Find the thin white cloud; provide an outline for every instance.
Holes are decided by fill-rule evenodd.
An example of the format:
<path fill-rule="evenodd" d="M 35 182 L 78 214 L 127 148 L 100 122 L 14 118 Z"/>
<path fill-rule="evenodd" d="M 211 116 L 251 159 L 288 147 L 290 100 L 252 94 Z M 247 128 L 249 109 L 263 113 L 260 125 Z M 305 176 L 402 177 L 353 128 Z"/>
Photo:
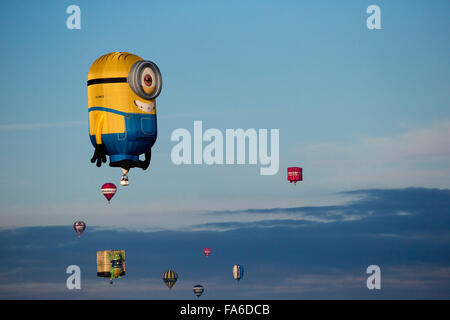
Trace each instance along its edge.
<path fill-rule="evenodd" d="M 174 299 L 193 297 L 192 288 L 192 279 L 184 279 L 176 284 L 170 292 L 160 278 L 153 277 L 149 278 L 130 279 L 126 277 L 115 282 L 114 286 L 110 286 L 108 279 L 82 280 L 81 290 L 68 290 L 64 278 L 57 282 L 36 281 L 0 283 L 0 298 L 5 299 L 68 299 L 72 298 L 93 299 L 122 299 L 126 298 L 139 299 Z M 245 290 L 240 290 L 238 298 L 250 298 L 270 296 L 275 298 L 279 295 L 291 294 L 293 298 L 312 296 L 325 298 L 334 297 L 338 295 L 347 298 L 359 298 L 361 294 L 374 293 L 367 290 L 366 283 L 368 275 L 365 271 L 367 266 L 362 265 L 357 268 L 353 268 L 348 270 L 332 268 L 325 269 L 320 272 L 312 272 L 301 269 L 288 273 L 284 279 L 272 281 L 256 282 L 247 277 L 241 285 Z M 448 285 L 450 281 L 450 268 L 444 265 L 422 264 L 386 266 L 381 265 L 381 289 L 378 293 L 386 297 L 393 297 L 402 299 L 431 297 L 444 294 L 445 299 L 448 295 Z M 206 289 L 203 298 L 208 300 L 208 294 L 236 297 L 236 284 L 221 277 L 202 277 Z"/>
<path fill-rule="evenodd" d="M 428 161 L 443 158 L 449 159 L 450 153 L 450 120 L 428 128 L 423 128 L 391 137 L 373 138 L 366 139 L 362 142 L 368 149 L 375 150 L 384 155 L 386 159 L 412 160 L 421 161 Z"/>
<path fill-rule="evenodd" d="M 308 172 L 311 177 L 310 184 L 317 185 L 339 186 L 341 190 L 346 188 L 352 189 L 381 187 L 398 188 L 412 186 L 434 187 L 445 188 L 450 187 L 450 142 L 450 121 L 444 121 L 433 126 L 418 129 L 388 137 L 368 137 L 346 144 L 321 144 L 309 145 L 302 147 L 297 145 L 292 151 L 297 156 L 304 160 L 304 167 L 308 168 Z"/>
<path fill-rule="evenodd" d="M 354 270 L 349 270 L 347 274 L 342 270 L 328 270 L 328 273 L 310 273 L 298 272 L 300 275 L 292 277 L 288 277 L 281 283 L 273 287 L 274 293 L 290 292 L 293 293 L 330 292 L 335 292 L 358 289 L 366 289 L 366 280 L 369 275 L 365 273 L 364 266 L 361 266 L 361 271 L 357 275 Z M 381 282 L 382 290 L 392 290 L 405 289 L 413 291 L 418 290 L 431 292 L 439 287 L 445 287 L 446 283 L 450 283 L 450 268 L 446 266 L 433 265 L 427 264 L 419 265 L 414 265 L 392 266 L 384 267 L 380 264 L 381 272 Z"/>
<path fill-rule="evenodd" d="M 198 118 L 205 117 L 213 115 L 219 115 L 224 113 L 222 112 L 187 112 L 185 113 L 180 113 L 162 114 L 158 114 L 158 119 L 165 119 L 184 118 Z"/>
<path fill-rule="evenodd" d="M 59 122 L 52 122 L 30 123 L 20 123 L 4 124 L 0 124 L 0 132 L 11 131 L 20 131 L 40 129 L 57 128 L 77 127 L 80 126 L 87 126 L 87 121 L 63 121 Z"/>

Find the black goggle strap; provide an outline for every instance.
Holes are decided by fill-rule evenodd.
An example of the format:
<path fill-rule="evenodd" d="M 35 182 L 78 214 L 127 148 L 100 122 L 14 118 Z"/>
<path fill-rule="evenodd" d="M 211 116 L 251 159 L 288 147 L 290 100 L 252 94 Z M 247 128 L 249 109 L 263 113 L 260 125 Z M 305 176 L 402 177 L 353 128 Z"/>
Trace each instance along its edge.
<path fill-rule="evenodd" d="M 120 83 L 127 82 L 127 77 L 119 77 L 115 78 L 100 78 L 88 80 L 87 83 L 88 86 L 96 84 L 115 83 Z"/>

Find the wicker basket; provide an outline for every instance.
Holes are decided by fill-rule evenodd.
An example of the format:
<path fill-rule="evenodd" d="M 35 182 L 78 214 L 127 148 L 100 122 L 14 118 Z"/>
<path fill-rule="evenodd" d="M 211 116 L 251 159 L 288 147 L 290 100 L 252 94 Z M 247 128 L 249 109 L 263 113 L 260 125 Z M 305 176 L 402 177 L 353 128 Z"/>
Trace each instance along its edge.
<path fill-rule="evenodd" d="M 108 254 L 112 255 L 116 253 L 121 253 L 122 256 L 124 260 L 123 261 L 123 270 L 120 276 L 124 276 L 125 274 L 125 250 L 106 250 L 104 251 L 97 251 L 97 276 L 100 277 L 105 277 L 109 278 L 111 276 L 110 271 L 111 264 L 109 260 L 108 259 Z"/>

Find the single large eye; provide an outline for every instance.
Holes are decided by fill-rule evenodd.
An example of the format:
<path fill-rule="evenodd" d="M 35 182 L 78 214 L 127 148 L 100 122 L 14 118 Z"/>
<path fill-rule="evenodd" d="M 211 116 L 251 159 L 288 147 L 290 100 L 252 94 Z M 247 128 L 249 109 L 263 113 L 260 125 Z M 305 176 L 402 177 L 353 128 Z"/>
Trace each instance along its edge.
<path fill-rule="evenodd" d="M 152 79 L 151 75 L 147 74 L 144 77 L 144 82 L 146 86 L 151 86 L 152 84 Z"/>
<path fill-rule="evenodd" d="M 154 72 L 150 67 L 146 67 L 142 72 L 141 77 L 141 84 L 142 88 L 146 94 L 152 94 L 155 89 L 155 84 L 156 84 L 154 80 L 156 78 Z"/>
<path fill-rule="evenodd" d="M 130 87 L 134 93 L 143 99 L 147 100 L 151 100 L 156 98 L 160 94 L 162 85 L 162 79 L 161 74 L 157 66 L 153 62 L 144 60 L 139 60 L 133 64 L 131 68 L 128 76 L 127 81 Z"/>

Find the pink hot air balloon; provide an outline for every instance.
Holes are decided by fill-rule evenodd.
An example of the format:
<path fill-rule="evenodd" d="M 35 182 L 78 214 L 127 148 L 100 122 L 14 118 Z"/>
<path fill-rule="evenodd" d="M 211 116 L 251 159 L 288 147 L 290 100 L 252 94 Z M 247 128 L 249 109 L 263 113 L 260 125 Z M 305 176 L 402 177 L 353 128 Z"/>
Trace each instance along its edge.
<path fill-rule="evenodd" d="M 211 248 L 207 247 L 206 246 L 203 250 L 204 255 L 207 257 L 211 254 L 212 250 Z"/>
<path fill-rule="evenodd" d="M 287 170 L 287 178 L 290 183 L 294 182 L 294 185 L 296 185 L 297 181 L 303 181 L 303 175 L 302 173 L 303 169 L 299 167 L 288 167 Z"/>
<path fill-rule="evenodd" d="M 74 229 L 78 235 L 80 237 L 84 230 L 85 230 L 86 226 L 85 222 L 81 221 L 76 221 L 73 226 Z"/>
<path fill-rule="evenodd" d="M 110 201 L 115 194 L 117 189 L 115 185 L 112 183 L 106 183 L 102 185 L 101 190 L 103 194 L 108 201 L 109 204 L 110 202 Z"/>

